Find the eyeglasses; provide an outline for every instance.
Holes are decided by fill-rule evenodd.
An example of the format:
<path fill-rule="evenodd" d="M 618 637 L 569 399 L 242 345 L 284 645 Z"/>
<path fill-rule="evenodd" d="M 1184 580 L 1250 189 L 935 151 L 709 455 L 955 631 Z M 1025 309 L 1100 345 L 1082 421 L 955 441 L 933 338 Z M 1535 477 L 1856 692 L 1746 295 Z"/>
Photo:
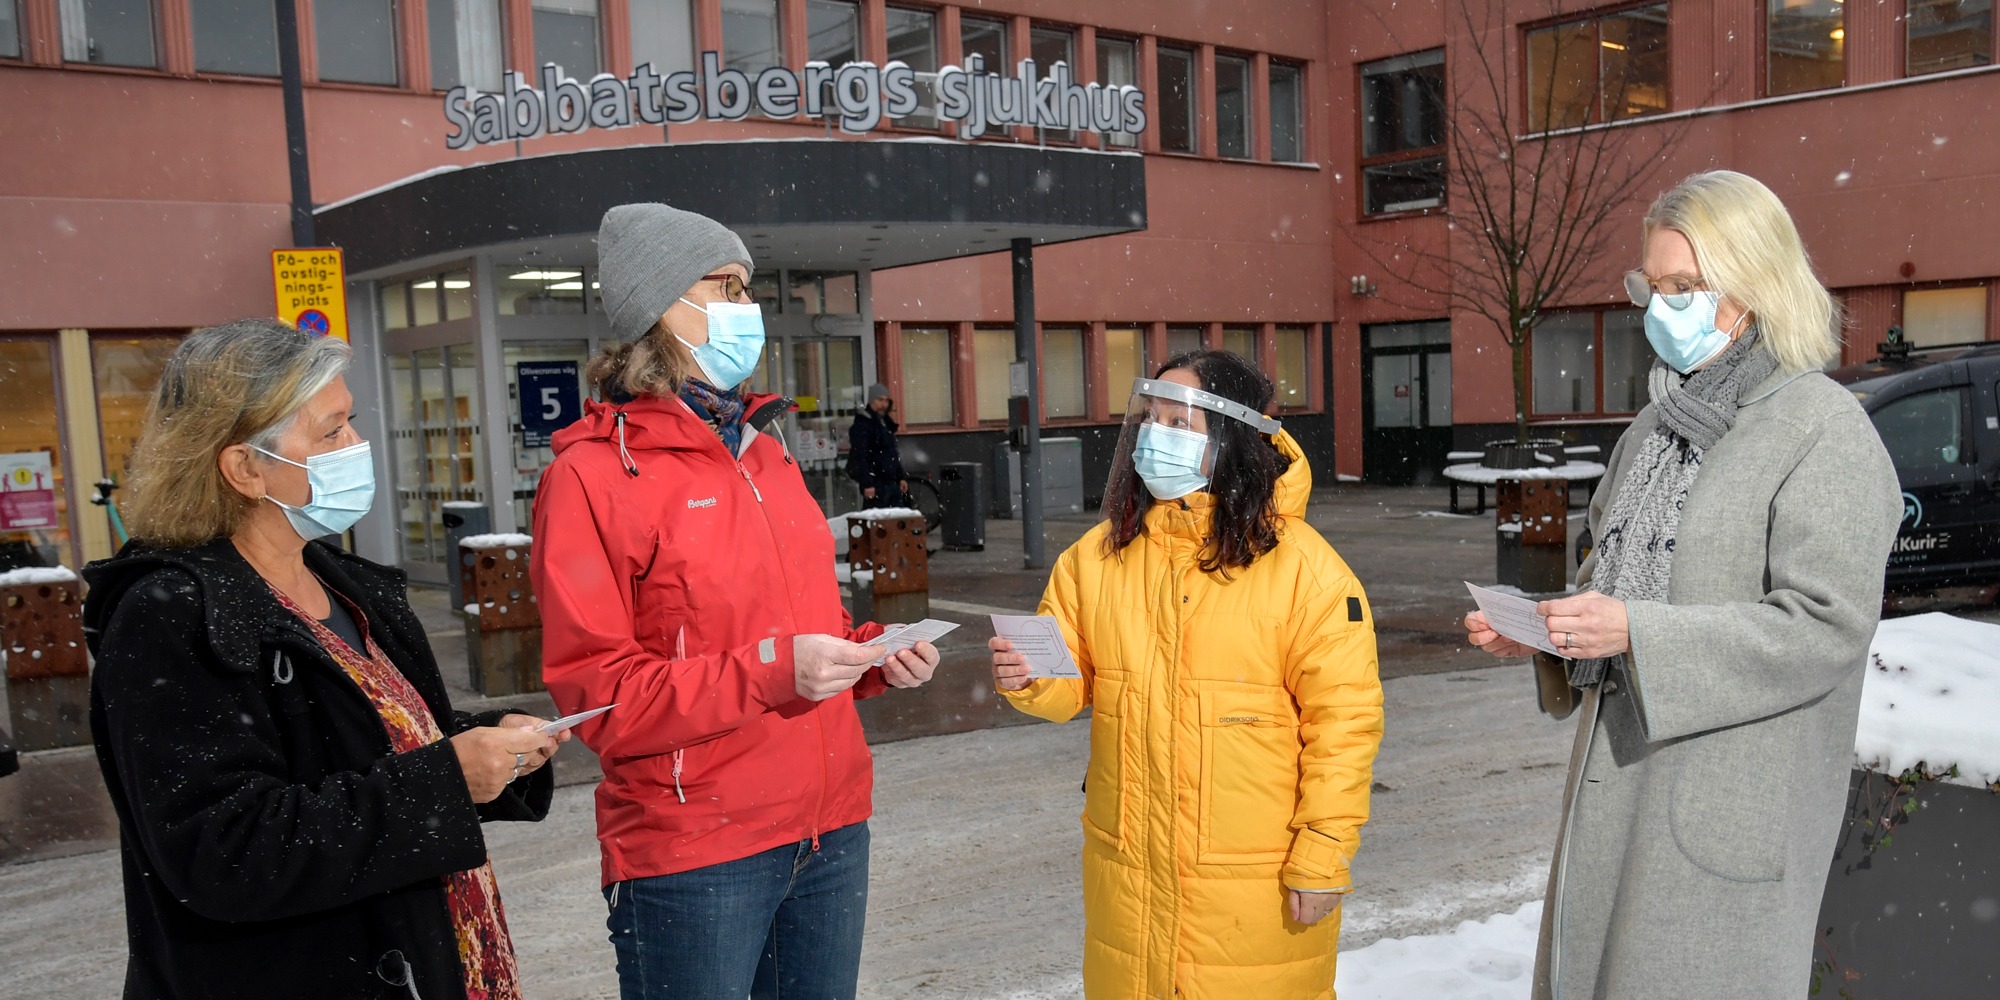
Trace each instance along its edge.
<path fill-rule="evenodd" d="M 1648 279 L 1641 270 L 1626 272 L 1623 280 L 1626 293 L 1633 306 L 1644 308 L 1648 306 L 1653 295 L 1658 294 L 1670 309 L 1678 311 L 1686 310 L 1692 303 L 1695 291 L 1706 289 L 1705 280 L 1698 278 L 1692 279 L 1678 275 L 1670 275 L 1655 282 Z"/>
<path fill-rule="evenodd" d="M 733 273 L 716 273 L 702 276 L 701 281 L 721 281 L 726 298 L 730 301 L 736 301 L 748 295 L 749 289 L 748 283 L 741 277 Z"/>

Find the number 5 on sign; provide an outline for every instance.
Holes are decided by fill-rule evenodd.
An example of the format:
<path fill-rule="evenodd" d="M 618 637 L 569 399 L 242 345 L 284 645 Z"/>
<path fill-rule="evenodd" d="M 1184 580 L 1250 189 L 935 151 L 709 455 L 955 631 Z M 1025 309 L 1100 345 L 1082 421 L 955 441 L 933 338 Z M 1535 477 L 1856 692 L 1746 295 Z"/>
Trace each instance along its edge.
<path fill-rule="evenodd" d="M 520 404 L 521 446 L 525 448 L 548 447 L 553 434 L 581 417 L 581 397 L 578 361 L 524 362 L 515 364 L 517 394 Z"/>

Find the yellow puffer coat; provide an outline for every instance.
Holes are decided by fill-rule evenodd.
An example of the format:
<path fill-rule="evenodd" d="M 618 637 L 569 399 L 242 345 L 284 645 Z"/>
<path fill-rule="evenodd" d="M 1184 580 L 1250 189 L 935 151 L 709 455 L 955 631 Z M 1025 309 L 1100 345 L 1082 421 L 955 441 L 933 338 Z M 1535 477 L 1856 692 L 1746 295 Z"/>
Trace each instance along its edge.
<path fill-rule="evenodd" d="M 1228 579 L 1200 572 L 1198 561 L 1213 504 L 1207 493 L 1152 506 L 1143 533 L 1114 558 L 1102 552 L 1108 523 L 1099 525 L 1060 557 L 1039 610 L 1059 619 L 1083 678 L 1041 679 L 1007 697 L 1024 712 L 1060 723 L 1093 706 L 1084 816 L 1085 992 L 1093 1000 L 1178 997 L 1182 1000 L 1285 1000 L 1332 997 L 1339 912 L 1309 928 L 1289 920 L 1285 888 L 1350 890 L 1349 864 L 1368 814 L 1372 770 L 1383 722 L 1372 617 L 1361 586 L 1332 547 L 1304 521 L 1312 474 L 1293 440 L 1281 433 L 1274 441 L 1292 464 L 1279 482 L 1279 546 Z"/>

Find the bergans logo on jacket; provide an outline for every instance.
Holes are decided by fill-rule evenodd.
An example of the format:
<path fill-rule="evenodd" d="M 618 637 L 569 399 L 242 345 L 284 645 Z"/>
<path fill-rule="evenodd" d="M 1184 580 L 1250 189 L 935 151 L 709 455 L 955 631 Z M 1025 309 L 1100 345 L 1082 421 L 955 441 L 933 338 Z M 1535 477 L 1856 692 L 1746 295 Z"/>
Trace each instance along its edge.
<path fill-rule="evenodd" d="M 554 436 L 555 460 L 543 474 L 534 504 L 535 553 L 531 570 L 544 624 L 544 682 L 564 714 L 615 702 L 619 709 L 578 727 L 578 734 L 602 759 L 606 775 L 596 796 L 605 883 L 685 871 L 743 857 L 861 821 L 871 811 L 872 767 L 852 701 L 886 689 L 876 670 L 849 692 L 815 704 L 796 695 L 792 637 L 819 632 L 865 640 L 881 627 L 851 628 L 833 572 L 834 539 L 797 466 L 777 438 L 744 426 L 741 455 L 731 455 L 716 432 L 676 398 L 645 397 L 614 406 L 589 401 L 582 419 Z M 746 399 L 746 413 L 764 412 L 768 398 Z"/>

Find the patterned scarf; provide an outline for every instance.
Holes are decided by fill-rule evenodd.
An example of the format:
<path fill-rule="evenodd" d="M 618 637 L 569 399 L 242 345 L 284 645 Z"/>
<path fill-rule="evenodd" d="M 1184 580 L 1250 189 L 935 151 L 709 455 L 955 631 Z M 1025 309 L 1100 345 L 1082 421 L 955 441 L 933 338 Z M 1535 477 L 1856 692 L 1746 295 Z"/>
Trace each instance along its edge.
<path fill-rule="evenodd" d="M 377 710 L 394 753 L 408 753 L 445 738 L 422 697 L 372 639 L 362 610 L 327 587 L 327 592 L 349 610 L 367 648 L 357 652 L 327 626 L 304 611 L 283 594 L 272 588 L 279 601 L 299 618 Z M 444 878 L 448 911 L 454 925 L 467 1000 L 520 1000 L 518 969 L 490 861 L 474 869 L 452 873 Z"/>
<path fill-rule="evenodd" d="M 689 378 L 684 384 L 680 397 L 688 406 L 716 432 L 733 457 L 740 454 L 745 404 L 738 390 L 718 390 L 697 379 Z"/>
<path fill-rule="evenodd" d="M 1714 361 L 1684 377 L 1656 359 L 1649 373 L 1649 390 L 1659 424 L 1638 448 L 1606 516 L 1597 548 L 1595 573 L 1588 589 L 1626 601 L 1661 601 L 1666 600 L 1678 527 L 1690 489 L 1700 470 L 1703 457 L 1733 427 L 1742 393 L 1762 383 L 1778 369 L 1775 356 L 1757 346 L 1760 338 L 1754 327 Z M 1573 659 L 1569 668 L 1571 684 L 1582 689 L 1598 685 L 1615 658 Z"/>

